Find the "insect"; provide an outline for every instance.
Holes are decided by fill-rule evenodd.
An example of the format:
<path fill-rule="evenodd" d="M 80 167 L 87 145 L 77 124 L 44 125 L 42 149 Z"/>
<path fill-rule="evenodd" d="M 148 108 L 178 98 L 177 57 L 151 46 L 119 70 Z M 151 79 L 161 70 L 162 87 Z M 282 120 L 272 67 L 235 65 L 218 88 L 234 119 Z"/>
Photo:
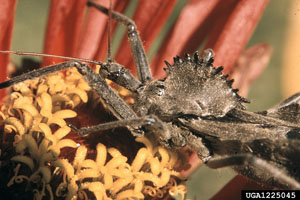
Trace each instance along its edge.
<path fill-rule="evenodd" d="M 299 107 L 298 103 L 300 96 L 299 92 L 272 109 L 263 112 L 255 113 L 245 110 L 243 103 L 249 102 L 238 95 L 237 90 L 231 88 L 232 80 L 227 80 L 227 76 L 222 74 L 222 67 L 217 68 L 213 67 L 214 52 L 208 48 L 200 58 L 196 52 L 192 57 L 187 53 L 183 59 L 175 56 L 173 65 L 166 62 L 166 67 L 167 78 L 160 80 L 153 79 L 141 40 L 133 21 L 117 12 L 111 12 L 112 18 L 127 26 L 129 40 L 137 68 L 137 79 L 132 75 L 125 67 L 112 61 L 95 63 L 101 65 L 100 76 L 93 71 L 85 64 L 78 62 L 83 60 L 65 62 L 30 72 L 13 78 L 0 84 L 0 88 L 4 88 L 26 80 L 35 78 L 75 66 L 89 84 L 99 95 L 108 108 L 119 121 L 88 127 L 79 128 L 69 125 L 74 130 L 81 136 L 85 136 L 93 132 L 123 126 L 127 126 L 134 136 L 144 135 L 148 137 L 155 137 L 161 145 L 171 148 L 179 148 L 187 145 L 197 152 L 200 159 L 204 161 L 210 168 L 217 168 L 230 166 L 239 172 L 249 177 L 267 184 L 279 187 L 294 189 L 300 189 L 300 162 L 297 156 L 300 152 L 299 128 Z M 105 78 L 109 79 L 134 93 L 136 97 L 133 106 L 128 105 L 105 83 Z M 94 6 L 107 15 L 109 10 L 90 1 L 90 5 Z"/>

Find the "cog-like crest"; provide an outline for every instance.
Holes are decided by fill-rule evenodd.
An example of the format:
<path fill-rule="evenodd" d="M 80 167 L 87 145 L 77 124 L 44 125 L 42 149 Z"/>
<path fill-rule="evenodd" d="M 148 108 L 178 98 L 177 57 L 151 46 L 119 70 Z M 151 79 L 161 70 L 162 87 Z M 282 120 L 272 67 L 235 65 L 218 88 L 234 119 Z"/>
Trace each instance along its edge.
<path fill-rule="evenodd" d="M 192 59 L 189 54 L 186 54 L 184 59 L 182 59 L 178 56 L 174 58 L 174 66 L 166 62 L 167 68 L 165 70 L 168 75 L 164 82 L 166 87 L 166 93 L 177 100 L 176 104 L 180 105 L 179 112 L 186 114 L 194 114 L 202 117 L 207 116 L 222 117 L 229 111 L 234 108 L 238 108 L 243 109 L 244 107 L 241 103 L 249 103 L 247 99 L 241 97 L 237 94 L 238 90 L 232 88 L 233 79 L 227 81 L 228 75 L 222 75 L 223 67 L 214 68 L 212 64 L 213 62 L 213 50 L 206 50 L 205 54 L 201 59 L 196 51 Z"/>

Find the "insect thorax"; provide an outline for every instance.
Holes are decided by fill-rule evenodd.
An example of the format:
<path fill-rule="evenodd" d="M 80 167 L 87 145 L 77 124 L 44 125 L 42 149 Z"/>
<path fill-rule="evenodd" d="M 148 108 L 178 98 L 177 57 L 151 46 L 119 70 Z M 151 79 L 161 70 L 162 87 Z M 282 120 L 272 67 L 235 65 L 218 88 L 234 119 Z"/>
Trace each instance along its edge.
<path fill-rule="evenodd" d="M 182 115 L 194 115 L 202 117 L 210 116 L 217 117 L 222 117 L 229 111 L 234 108 L 243 108 L 242 102 L 245 102 L 245 99 L 241 98 L 231 86 L 233 80 L 226 80 L 227 76 L 222 74 L 222 67 L 218 68 L 213 67 L 212 60 L 205 62 L 201 59 L 199 59 L 196 53 L 193 60 L 188 55 L 183 60 L 178 57 L 174 58 L 175 62 L 173 66 L 167 63 L 168 68 L 166 70 L 168 77 L 162 80 L 155 80 L 139 88 L 135 106 L 135 110 L 141 115 L 155 114 L 161 118 L 170 119 Z"/>

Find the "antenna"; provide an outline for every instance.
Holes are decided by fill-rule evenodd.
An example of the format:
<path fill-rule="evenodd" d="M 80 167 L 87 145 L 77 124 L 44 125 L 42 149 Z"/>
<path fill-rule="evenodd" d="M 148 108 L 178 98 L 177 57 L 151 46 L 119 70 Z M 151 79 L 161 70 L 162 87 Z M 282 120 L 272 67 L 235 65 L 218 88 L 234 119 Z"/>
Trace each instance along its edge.
<path fill-rule="evenodd" d="M 72 60 L 84 62 L 98 65 L 102 65 L 105 63 L 97 61 L 88 59 L 73 57 L 63 56 L 48 54 L 43 53 L 27 52 L 20 51 L 6 50 L 0 50 L 0 53 L 10 54 L 21 55 L 35 56 L 48 57 L 59 58 L 68 60 Z M 108 17 L 108 21 L 107 25 L 108 31 L 108 46 L 107 61 L 108 63 L 112 63 L 113 59 L 112 61 L 111 44 L 111 28 L 112 10 L 112 0 L 109 1 Z"/>
<path fill-rule="evenodd" d="M 25 55 L 34 56 L 49 57 L 60 58 L 69 60 L 73 60 L 78 61 L 85 62 L 98 65 L 102 65 L 104 63 L 97 61 L 88 59 L 72 57 L 63 56 L 47 54 L 42 53 L 26 52 L 19 51 L 5 50 L 0 50 L 0 53 L 12 54 L 19 55 Z"/>
<path fill-rule="evenodd" d="M 110 63 L 112 62 L 111 49 L 111 23 L 112 13 L 111 15 L 112 11 L 112 0 L 110 0 L 109 3 L 108 18 L 108 22 L 107 26 L 108 30 L 108 49 L 107 58 L 107 62 Z"/>

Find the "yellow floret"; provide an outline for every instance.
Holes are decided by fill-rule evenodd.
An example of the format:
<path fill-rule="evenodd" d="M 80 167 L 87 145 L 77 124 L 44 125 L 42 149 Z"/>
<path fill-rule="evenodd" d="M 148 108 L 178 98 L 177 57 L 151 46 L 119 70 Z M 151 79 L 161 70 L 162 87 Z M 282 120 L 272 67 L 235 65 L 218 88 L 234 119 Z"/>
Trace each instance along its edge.
<path fill-rule="evenodd" d="M 179 176 L 178 172 L 174 171 L 173 167 L 177 160 L 177 154 L 162 147 L 154 146 L 150 140 L 144 137 L 139 137 L 135 139 L 146 146 L 139 149 L 132 163 L 128 163 L 128 158 L 121 153 L 117 148 L 108 148 L 99 142 L 96 147 L 96 158 L 87 160 L 88 148 L 82 144 L 77 144 L 73 139 L 65 138 L 72 130 L 66 125 L 65 119 L 77 117 L 77 113 L 72 110 L 75 106 L 88 101 L 87 91 L 92 90 L 75 68 L 66 71 L 67 76 L 60 72 L 38 79 L 18 84 L 13 87 L 15 91 L 9 97 L 10 103 L 1 107 L 0 117 L 4 120 L 5 133 L 16 132 L 13 143 L 16 154 L 10 160 L 18 163 L 14 174 L 7 186 L 26 180 L 34 185 L 41 184 L 39 188 L 35 190 L 34 199 L 44 199 L 47 194 L 50 199 L 60 198 L 71 199 L 87 199 L 92 192 L 94 199 L 144 199 L 146 195 L 154 196 L 161 198 L 169 192 L 173 196 L 180 194 L 182 198 L 186 192 L 185 186 L 181 185 L 177 186 L 172 176 Z M 66 147 L 77 148 L 73 162 L 60 157 L 62 149 Z M 29 176 L 19 174 L 21 165 L 27 165 L 33 173 Z M 62 180 L 56 188 L 52 188 L 52 178 L 63 173 Z M 122 95 L 127 95 L 127 90 L 122 90 Z M 54 132 L 52 127 L 56 127 Z"/>

